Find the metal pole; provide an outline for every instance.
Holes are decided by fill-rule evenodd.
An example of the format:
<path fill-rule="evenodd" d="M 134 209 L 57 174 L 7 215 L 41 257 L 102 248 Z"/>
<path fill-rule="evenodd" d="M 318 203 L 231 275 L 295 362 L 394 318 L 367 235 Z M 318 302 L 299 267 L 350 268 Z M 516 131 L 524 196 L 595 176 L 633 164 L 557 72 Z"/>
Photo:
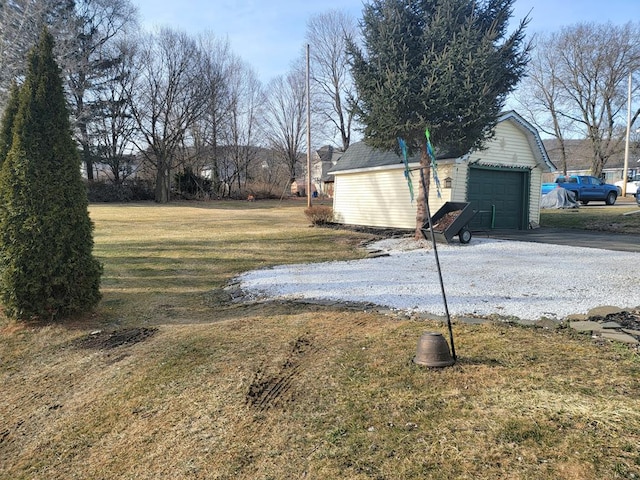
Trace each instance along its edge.
<path fill-rule="evenodd" d="M 625 151 L 623 172 L 622 195 L 623 199 L 626 195 L 627 187 L 629 152 L 630 132 L 631 126 L 631 102 L 632 80 L 632 75 L 630 71 L 628 79 L 628 101 L 627 124 L 625 144 Z"/>
<path fill-rule="evenodd" d="M 308 43 L 306 46 L 306 94 L 307 116 L 307 189 L 307 205 L 308 209 L 312 205 L 311 198 L 311 128 L 310 81 L 310 46 Z"/>
<path fill-rule="evenodd" d="M 454 361 L 457 359 L 455 351 L 454 340 L 450 315 L 448 307 L 441 269 L 432 222 L 428 198 L 428 191 L 423 168 L 421 165 L 420 172 L 420 176 L 424 194 L 424 198 L 426 213 L 428 220 L 434 254 L 436 262 L 441 290 L 447 321 L 452 356 Z"/>

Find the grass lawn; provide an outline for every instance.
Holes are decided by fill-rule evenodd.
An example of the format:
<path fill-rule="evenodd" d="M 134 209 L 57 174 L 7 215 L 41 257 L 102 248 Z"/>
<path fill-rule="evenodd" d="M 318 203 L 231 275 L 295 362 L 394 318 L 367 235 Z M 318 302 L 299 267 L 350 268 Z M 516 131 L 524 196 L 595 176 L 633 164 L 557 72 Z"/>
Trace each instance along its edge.
<path fill-rule="evenodd" d="M 0 319 L 0 479 L 460 479 L 593 479 L 640 478 L 640 359 L 636 351 L 612 342 L 599 346 L 589 337 L 564 329 L 527 328 L 504 323 L 475 325 L 453 324 L 459 363 L 447 369 L 425 369 L 411 363 L 418 340 L 423 331 L 446 331 L 441 323 L 389 316 L 348 306 L 315 306 L 285 302 L 233 303 L 224 288 L 240 272 L 277 264 L 360 258 L 365 255 L 358 246 L 366 234 L 309 227 L 300 202 L 214 202 L 198 204 L 91 205 L 90 211 L 95 224 L 95 252 L 104 264 L 103 300 L 94 313 L 60 324 L 27 324 Z"/>
<path fill-rule="evenodd" d="M 575 209 L 561 209 L 557 210 L 549 209 L 541 210 L 541 225 L 545 227 L 572 228 L 630 234 L 640 234 L 640 209 L 632 196 L 625 199 L 619 199 L 616 206 L 605 206 L 600 202 L 595 203 Z"/>

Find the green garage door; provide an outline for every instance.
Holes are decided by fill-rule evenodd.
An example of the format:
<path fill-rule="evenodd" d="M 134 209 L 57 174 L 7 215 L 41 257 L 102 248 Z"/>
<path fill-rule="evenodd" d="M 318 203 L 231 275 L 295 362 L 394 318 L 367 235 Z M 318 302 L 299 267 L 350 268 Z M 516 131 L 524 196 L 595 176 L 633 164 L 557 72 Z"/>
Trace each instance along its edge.
<path fill-rule="evenodd" d="M 467 197 L 473 210 L 477 212 L 469 226 L 473 229 L 524 229 L 528 224 L 528 204 L 529 174 L 528 170 L 499 169 L 470 167 L 469 172 Z"/>

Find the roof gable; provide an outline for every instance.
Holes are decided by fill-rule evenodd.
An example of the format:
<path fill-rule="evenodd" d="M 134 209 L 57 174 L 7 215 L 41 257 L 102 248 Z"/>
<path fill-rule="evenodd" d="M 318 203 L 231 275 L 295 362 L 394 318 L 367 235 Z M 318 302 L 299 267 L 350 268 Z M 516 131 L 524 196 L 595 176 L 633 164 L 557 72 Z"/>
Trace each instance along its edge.
<path fill-rule="evenodd" d="M 516 112 L 512 110 L 513 111 L 504 112 L 498 119 L 498 123 L 507 121 L 511 122 L 524 133 L 529 143 L 532 152 L 537 163 L 542 169 L 544 171 L 552 171 L 556 170 L 556 166 L 551 161 L 548 155 L 542 140 L 536 128 L 528 122 Z"/>

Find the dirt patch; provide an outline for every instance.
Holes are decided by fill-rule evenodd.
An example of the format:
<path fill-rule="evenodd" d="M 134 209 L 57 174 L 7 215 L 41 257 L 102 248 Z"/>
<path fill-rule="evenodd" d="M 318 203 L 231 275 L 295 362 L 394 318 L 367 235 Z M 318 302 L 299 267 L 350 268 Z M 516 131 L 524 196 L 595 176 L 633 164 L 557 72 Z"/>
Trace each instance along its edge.
<path fill-rule="evenodd" d="M 157 332 L 158 328 L 129 328 L 110 332 L 96 331 L 73 341 L 73 346 L 77 348 L 87 349 L 104 350 L 124 346 L 130 346 L 146 340 L 151 337 Z"/>
<path fill-rule="evenodd" d="M 256 372 L 246 395 L 246 403 L 260 411 L 264 411 L 276 406 L 284 407 L 292 398 L 290 391 L 292 385 L 299 373 L 302 359 L 306 354 L 316 349 L 308 339 L 300 336 L 293 344 L 289 354 L 284 362 L 277 367 L 274 372 L 270 372 L 268 367 L 259 368 Z"/>
<path fill-rule="evenodd" d="M 374 241 L 383 238 L 401 238 L 409 236 L 413 234 L 414 230 L 410 229 L 375 227 L 367 226 L 332 223 L 326 223 L 321 226 L 321 228 L 326 228 L 338 230 L 346 230 L 371 235 L 376 238 L 368 241 Z"/>
<path fill-rule="evenodd" d="M 433 225 L 433 230 L 437 232 L 443 232 L 447 230 L 454 222 L 457 218 L 462 212 L 460 208 L 459 210 L 452 211 L 445 214 L 438 222 Z"/>

